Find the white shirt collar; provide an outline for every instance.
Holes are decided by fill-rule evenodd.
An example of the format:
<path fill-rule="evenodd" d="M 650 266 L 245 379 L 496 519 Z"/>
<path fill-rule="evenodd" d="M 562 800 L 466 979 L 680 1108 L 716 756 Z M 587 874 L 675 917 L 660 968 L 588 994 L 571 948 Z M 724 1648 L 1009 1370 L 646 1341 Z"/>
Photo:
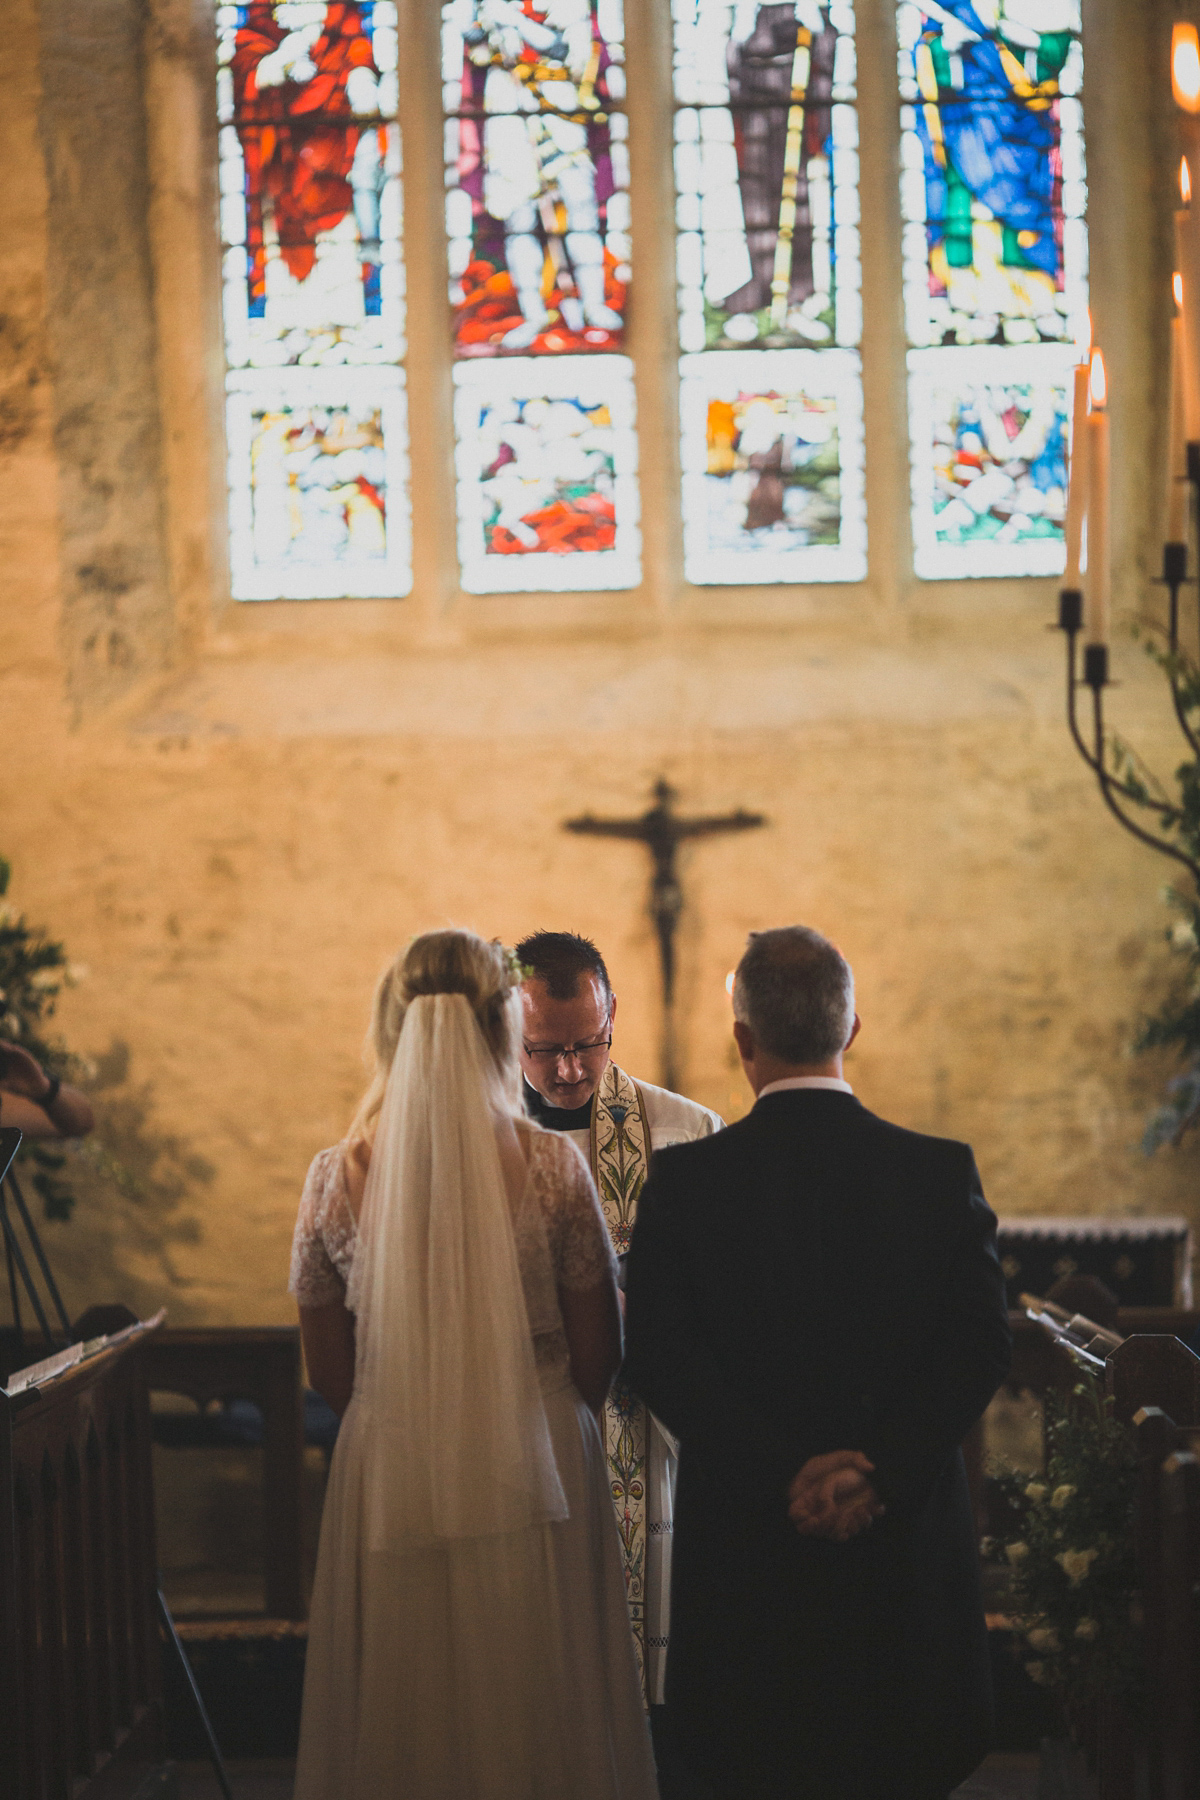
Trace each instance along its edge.
<path fill-rule="evenodd" d="M 854 1094 L 851 1086 L 845 1079 L 813 1076 L 786 1078 L 768 1084 L 759 1090 L 758 1099 L 776 1092 L 799 1089 L 822 1089 Z"/>

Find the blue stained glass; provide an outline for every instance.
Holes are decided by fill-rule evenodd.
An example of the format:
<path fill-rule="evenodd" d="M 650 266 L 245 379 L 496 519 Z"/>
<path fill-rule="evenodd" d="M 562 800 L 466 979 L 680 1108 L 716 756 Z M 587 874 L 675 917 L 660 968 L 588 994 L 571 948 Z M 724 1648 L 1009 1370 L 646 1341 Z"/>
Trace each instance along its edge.
<path fill-rule="evenodd" d="M 1054 575 L 1063 569 L 1063 525 L 1071 399 L 1070 366 L 1057 346 L 1045 345 L 1016 350 L 1000 346 L 934 348 L 910 352 L 910 416 L 912 433 L 915 567 L 921 576 L 948 578 L 978 575 Z"/>
<path fill-rule="evenodd" d="M 897 8 L 905 310 L 909 345 L 914 540 L 917 572 L 926 577 L 1056 573 L 1064 566 L 1065 444 L 1070 366 L 1087 307 L 1086 173 L 1082 105 L 1083 59 L 1079 0 L 901 0 Z"/>

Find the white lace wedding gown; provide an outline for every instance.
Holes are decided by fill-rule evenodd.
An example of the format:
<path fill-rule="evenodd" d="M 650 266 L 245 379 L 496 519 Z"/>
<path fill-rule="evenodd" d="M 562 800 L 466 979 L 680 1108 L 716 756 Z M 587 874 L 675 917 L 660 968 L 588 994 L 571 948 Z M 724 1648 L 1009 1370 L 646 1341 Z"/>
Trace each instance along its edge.
<path fill-rule="evenodd" d="M 657 1787 L 626 1608 L 622 1569 L 600 1431 L 572 1383 L 556 1290 L 593 1288 L 612 1262 L 610 1240 L 589 1171 L 572 1143 L 531 1127 L 528 1181 L 511 1215 L 542 1395 L 569 1517 L 534 1527 L 540 1543 L 527 1593 L 505 1592 L 494 1540 L 485 1537 L 404 1555 L 369 1552 L 364 1527 L 361 1417 L 352 1398 L 339 1435 L 328 1483 L 311 1613 L 295 1800 L 657 1800 Z M 319 1153 L 306 1181 L 295 1236 L 290 1287 L 302 1307 L 343 1299 L 358 1236 L 345 1185 L 342 1145 Z"/>

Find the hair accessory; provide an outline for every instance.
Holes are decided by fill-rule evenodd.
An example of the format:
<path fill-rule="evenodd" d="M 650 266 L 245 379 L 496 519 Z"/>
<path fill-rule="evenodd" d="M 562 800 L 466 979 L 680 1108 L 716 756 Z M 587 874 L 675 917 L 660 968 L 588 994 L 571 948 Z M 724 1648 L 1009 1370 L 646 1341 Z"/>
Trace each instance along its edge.
<path fill-rule="evenodd" d="M 503 951 L 507 970 L 511 977 L 514 985 L 529 979 L 533 976 L 534 971 L 532 967 L 521 962 L 518 958 L 515 950 L 503 945 L 498 938 L 492 942 Z"/>

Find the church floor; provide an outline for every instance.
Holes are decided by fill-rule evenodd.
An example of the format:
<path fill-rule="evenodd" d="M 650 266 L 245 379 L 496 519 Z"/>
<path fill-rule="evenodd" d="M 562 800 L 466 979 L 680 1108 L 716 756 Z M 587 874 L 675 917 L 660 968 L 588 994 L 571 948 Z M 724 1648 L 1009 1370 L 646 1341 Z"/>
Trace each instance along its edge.
<path fill-rule="evenodd" d="M 990 1756 L 976 1773 L 951 1796 L 951 1800 L 1038 1800 L 1039 1789 L 1038 1772 L 1039 1758 L 1035 1755 L 1013 1755 Z"/>
<path fill-rule="evenodd" d="M 950 1800 L 1038 1800 L 1038 1757 L 1014 1755 L 990 1757 L 970 1780 L 957 1790 Z M 234 1800 L 291 1800 L 294 1764 L 289 1761 L 262 1760 L 231 1763 L 229 1769 Z M 206 1763 L 194 1762 L 179 1764 L 179 1800 L 221 1800 L 211 1767 Z"/>

